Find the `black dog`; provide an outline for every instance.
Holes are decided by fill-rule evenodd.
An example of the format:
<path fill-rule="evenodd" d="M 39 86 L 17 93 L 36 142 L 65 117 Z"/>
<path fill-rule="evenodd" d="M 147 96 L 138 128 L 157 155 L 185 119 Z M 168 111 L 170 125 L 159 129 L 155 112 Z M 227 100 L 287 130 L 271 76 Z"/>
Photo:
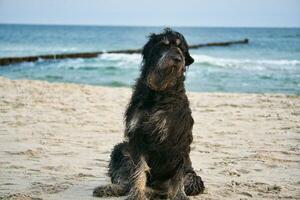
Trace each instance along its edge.
<path fill-rule="evenodd" d="M 196 195 L 204 191 L 204 186 L 200 177 L 196 175 L 191 165 L 191 161 L 189 156 L 190 150 L 190 145 L 193 139 L 192 134 L 193 120 L 189 106 L 189 102 L 185 92 L 184 84 L 186 67 L 193 63 L 193 59 L 188 52 L 188 46 L 182 34 L 166 28 L 163 33 L 150 35 L 150 38 L 142 50 L 143 62 L 141 69 L 141 74 L 136 83 L 133 94 L 125 115 L 126 123 L 125 138 L 124 142 L 115 146 L 111 156 L 111 160 L 109 166 L 109 174 L 112 184 L 95 188 L 94 192 L 94 196 L 102 197 L 107 196 L 118 196 L 129 195 L 126 200 L 167 199 L 182 200 L 189 199 L 186 195 Z"/>

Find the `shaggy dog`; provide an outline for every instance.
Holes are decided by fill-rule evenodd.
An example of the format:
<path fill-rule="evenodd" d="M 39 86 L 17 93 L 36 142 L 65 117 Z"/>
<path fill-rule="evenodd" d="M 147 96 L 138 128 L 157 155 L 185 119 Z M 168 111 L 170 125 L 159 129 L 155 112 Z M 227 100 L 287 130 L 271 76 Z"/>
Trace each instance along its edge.
<path fill-rule="evenodd" d="M 94 189 L 93 195 L 98 197 L 119 196 L 128 195 L 127 200 L 165 199 L 184 200 L 189 199 L 186 195 L 196 195 L 204 191 L 204 185 L 199 175 L 198 177 L 192 167 L 189 155 L 190 151 L 190 145 L 193 139 L 192 133 L 193 121 L 188 99 L 185 92 L 184 84 L 186 67 L 193 63 L 193 59 L 188 52 L 188 45 L 183 35 L 170 29 L 166 29 L 161 34 L 151 34 L 142 51 L 143 59 L 140 76 L 137 81 L 129 104 L 125 116 L 126 125 L 125 136 L 125 141 L 115 146 L 112 152 L 109 167 L 109 174 L 112 184 L 98 187 Z"/>

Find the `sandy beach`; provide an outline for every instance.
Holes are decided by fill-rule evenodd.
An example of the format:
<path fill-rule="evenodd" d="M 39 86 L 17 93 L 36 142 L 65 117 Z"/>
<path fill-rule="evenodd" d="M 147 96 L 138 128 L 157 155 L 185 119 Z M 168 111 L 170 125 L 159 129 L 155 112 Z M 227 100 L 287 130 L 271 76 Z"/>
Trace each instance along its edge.
<path fill-rule="evenodd" d="M 123 139 L 123 115 L 132 91 L 128 88 L 114 88 L 73 84 L 49 83 L 40 81 L 20 80 L 14 81 L 0 76 L 0 199 L 98 199 L 92 197 L 92 189 L 98 185 L 108 183 L 109 179 L 106 175 L 110 152 L 113 146 Z M 206 186 L 206 193 L 190 199 L 300 199 L 300 96 L 279 94 L 243 94 L 221 93 L 188 93 L 195 122 L 193 131 L 194 137 L 191 155 L 194 168 L 204 181 Z"/>

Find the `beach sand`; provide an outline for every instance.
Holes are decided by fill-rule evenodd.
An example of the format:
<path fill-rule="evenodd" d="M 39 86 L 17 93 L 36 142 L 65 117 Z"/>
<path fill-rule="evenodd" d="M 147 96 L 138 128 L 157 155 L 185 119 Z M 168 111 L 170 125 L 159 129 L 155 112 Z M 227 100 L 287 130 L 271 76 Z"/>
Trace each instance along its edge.
<path fill-rule="evenodd" d="M 93 188 L 102 184 L 106 184 L 110 181 L 106 174 L 110 152 L 113 146 L 122 140 L 124 128 L 123 115 L 132 91 L 128 88 L 113 88 L 83 85 L 56 83 L 49 83 L 40 81 L 20 80 L 15 81 L 0 77 L 0 199 L 99 199 L 91 197 Z M 195 122 L 193 131 L 194 137 L 191 156 L 195 170 L 204 180 L 206 187 L 205 193 L 190 199 L 300 199 L 300 96 L 277 94 L 242 94 L 220 93 L 188 93 Z"/>

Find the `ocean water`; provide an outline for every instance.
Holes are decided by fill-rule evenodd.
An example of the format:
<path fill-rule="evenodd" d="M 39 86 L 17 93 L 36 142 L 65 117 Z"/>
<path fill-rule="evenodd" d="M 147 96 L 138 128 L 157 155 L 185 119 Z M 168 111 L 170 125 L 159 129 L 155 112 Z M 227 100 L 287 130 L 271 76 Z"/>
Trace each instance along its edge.
<path fill-rule="evenodd" d="M 215 92 L 269 93 L 279 93 L 300 94 L 300 28 L 191 28 L 175 27 L 174 29 L 182 33 L 190 44 L 235 40 L 247 38 L 251 41 L 249 45 L 236 45 L 228 47 L 209 47 L 190 51 L 195 60 L 195 63 L 189 67 L 186 79 L 186 86 L 188 91 Z M 0 25 L 0 57 L 24 56 L 54 53 L 86 52 L 93 51 L 113 50 L 133 48 L 141 48 L 147 40 L 147 35 L 152 32 L 160 32 L 164 27 L 120 27 L 98 26 L 56 26 L 34 25 Z M 68 82 L 86 84 L 112 86 L 132 86 L 139 74 L 141 59 L 139 54 L 128 55 L 124 54 L 103 54 L 96 58 L 86 59 L 72 59 L 49 61 L 40 60 L 34 63 L 24 63 L 0 67 L 0 75 L 14 79 L 31 79 L 44 80 L 52 82 Z"/>

